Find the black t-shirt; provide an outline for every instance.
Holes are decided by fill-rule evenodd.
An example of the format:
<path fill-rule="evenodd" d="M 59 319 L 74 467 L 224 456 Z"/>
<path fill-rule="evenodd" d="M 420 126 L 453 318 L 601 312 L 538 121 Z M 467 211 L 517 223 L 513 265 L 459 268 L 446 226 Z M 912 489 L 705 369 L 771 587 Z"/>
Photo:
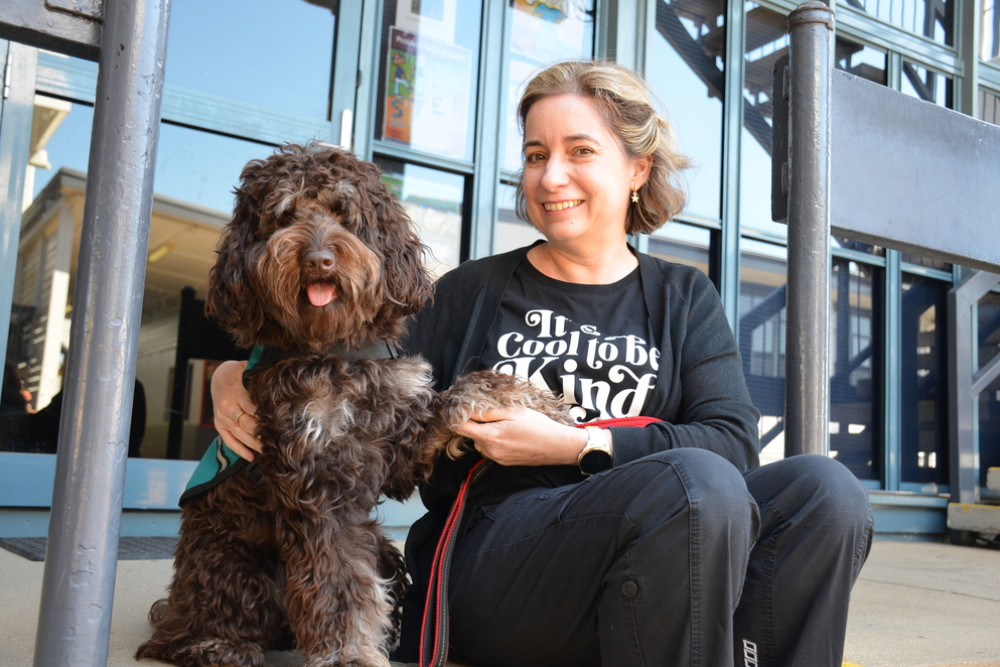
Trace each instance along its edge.
<path fill-rule="evenodd" d="M 544 275 L 524 259 L 515 271 L 503 297 L 497 320 L 491 328 L 481 355 L 481 366 L 525 377 L 538 386 L 550 388 L 572 406 L 576 422 L 640 415 L 647 395 L 654 385 L 659 365 L 659 350 L 649 342 L 653 340 L 643 296 L 638 268 L 617 282 L 604 285 L 585 285 L 560 281 Z"/>

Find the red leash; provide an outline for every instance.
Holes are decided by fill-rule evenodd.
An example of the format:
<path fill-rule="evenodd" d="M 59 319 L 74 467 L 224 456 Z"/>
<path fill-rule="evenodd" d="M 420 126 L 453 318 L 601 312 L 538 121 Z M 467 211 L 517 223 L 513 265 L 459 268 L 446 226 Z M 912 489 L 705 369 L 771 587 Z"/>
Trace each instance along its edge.
<path fill-rule="evenodd" d="M 449 622 L 447 593 L 447 582 L 450 569 L 450 562 L 455 543 L 456 531 L 463 514 L 470 486 L 488 467 L 491 461 L 483 458 L 473 466 L 460 488 L 449 514 L 435 550 L 429 581 L 422 622 L 418 663 L 420 667 L 444 667 L 448 651 Z M 650 417 L 635 416 L 591 421 L 577 427 L 597 426 L 601 428 L 618 427 L 642 427 L 661 420 Z"/>
<path fill-rule="evenodd" d="M 447 581 L 450 565 L 450 560 L 454 547 L 456 529 L 460 522 L 471 483 L 477 478 L 477 471 L 484 471 L 491 462 L 486 458 L 476 463 L 469 472 L 458 493 L 448 517 L 434 554 L 424 611 L 421 632 L 419 662 L 420 667 L 443 667 L 447 658 L 447 639 L 449 632 L 449 618 L 447 610 Z M 428 657 L 426 652 L 428 648 L 432 651 Z"/>

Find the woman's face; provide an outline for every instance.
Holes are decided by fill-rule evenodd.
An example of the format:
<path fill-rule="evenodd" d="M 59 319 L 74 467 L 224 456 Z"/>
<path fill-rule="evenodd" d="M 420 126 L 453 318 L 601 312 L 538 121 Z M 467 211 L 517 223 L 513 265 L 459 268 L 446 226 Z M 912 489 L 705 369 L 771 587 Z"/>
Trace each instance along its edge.
<path fill-rule="evenodd" d="M 525 118 L 523 186 L 526 207 L 530 220 L 549 241 L 556 243 L 582 240 L 599 244 L 619 242 L 625 235 L 626 216 L 632 190 L 644 184 L 648 175 L 648 161 L 630 159 L 625 153 L 616 136 L 608 129 L 593 103 L 587 98 L 572 94 L 563 94 L 540 99 L 531 106 Z"/>

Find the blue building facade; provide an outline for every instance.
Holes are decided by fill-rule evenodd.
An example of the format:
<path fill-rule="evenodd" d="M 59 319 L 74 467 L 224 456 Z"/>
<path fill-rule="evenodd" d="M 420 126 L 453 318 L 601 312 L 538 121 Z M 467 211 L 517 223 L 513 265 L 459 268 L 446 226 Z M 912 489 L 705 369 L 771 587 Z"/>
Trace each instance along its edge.
<path fill-rule="evenodd" d="M 347 147 L 378 164 L 433 253 L 433 271 L 530 242 L 537 234 L 512 212 L 521 143 L 513 112 L 521 87 L 533 72 L 558 59 L 600 57 L 622 62 L 645 74 L 695 166 L 688 177 L 689 202 L 681 217 L 636 244 L 650 253 L 699 267 L 715 281 L 738 339 L 751 395 L 761 414 L 762 462 L 784 456 L 786 227 L 770 219 L 772 67 L 788 50 L 785 20 L 795 3 L 728 0 L 441 0 L 412 3 L 407 0 L 172 0 L 137 371 L 145 402 L 144 434 L 127 472 L 125 534 L 168 533 L 176 527 L 176 497 L 213 433 L 207 384 L 217 358 L 177 356 L 184 288 L 203 298 L 217 233 L 227 220 L 241 166 L 286 141 L 318 140 Z M 833 236 L 831 282 L 830 449 L 870 490 L 881 535 L 911 538 L 943 535 L 949 486 L 947 292 L 969 272 L 960 266 Z M 13 76 L 7 85 L 32 87 L 34 105 L 23 189 L 4 194 L 22 202 L 20 219 L 0 221 L 18 242 L 6 362 L 38 411 L 58 396 L 67 346 L 98 66 L 86 59 L 37 48 L 29 76 Z M 1000 16 L 994 0 L 854 0 L 836 3 L 836 67 L 920 99 L 1000 125 Z M 8 432 L 0 448 L 0 535 L 45 535 L 54 457 L 43 446 L 16 443 Z M 1000 382 L 981 392 L 978 402 L 980 469 L 1000 465 Z M 985 365 L 1000 349 L 1000 294 L 995 289 L 978 304 L 978 362 Z M 415 508 L 387 507 L 389 525 L 406 526 Z"/>

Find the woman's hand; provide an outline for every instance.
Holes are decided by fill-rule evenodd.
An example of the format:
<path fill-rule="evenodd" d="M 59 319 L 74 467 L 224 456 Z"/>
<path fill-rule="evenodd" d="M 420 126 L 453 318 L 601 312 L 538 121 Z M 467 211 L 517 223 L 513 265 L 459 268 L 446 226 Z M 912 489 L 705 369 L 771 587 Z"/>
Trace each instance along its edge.
<path fill-rule="evenodd" d="M 483 456 L 505 466 L 576 465 L 580 454 L 587 442 L 586 433 L 581 429 L 556 422 L 540 412 L 520 407 L 495 409 L 474 415 L 469 421 L 456 428 L 456 432 L 473 440 L 476 448 Z"/>
<path fill-rule="evenodd" d="M 220 436 L 228 447 L 240 457 L 250 461 L 254 460 L 256 452 L 261 452 L 262 444 L 256 436 L 257 422 L 255 416 L 255 407 L 242 383 L 242 378 L 247 362 L 225 361 L 214 371 L 211 381 L 211 390 L 213 405 L 214 424 Z"/>

